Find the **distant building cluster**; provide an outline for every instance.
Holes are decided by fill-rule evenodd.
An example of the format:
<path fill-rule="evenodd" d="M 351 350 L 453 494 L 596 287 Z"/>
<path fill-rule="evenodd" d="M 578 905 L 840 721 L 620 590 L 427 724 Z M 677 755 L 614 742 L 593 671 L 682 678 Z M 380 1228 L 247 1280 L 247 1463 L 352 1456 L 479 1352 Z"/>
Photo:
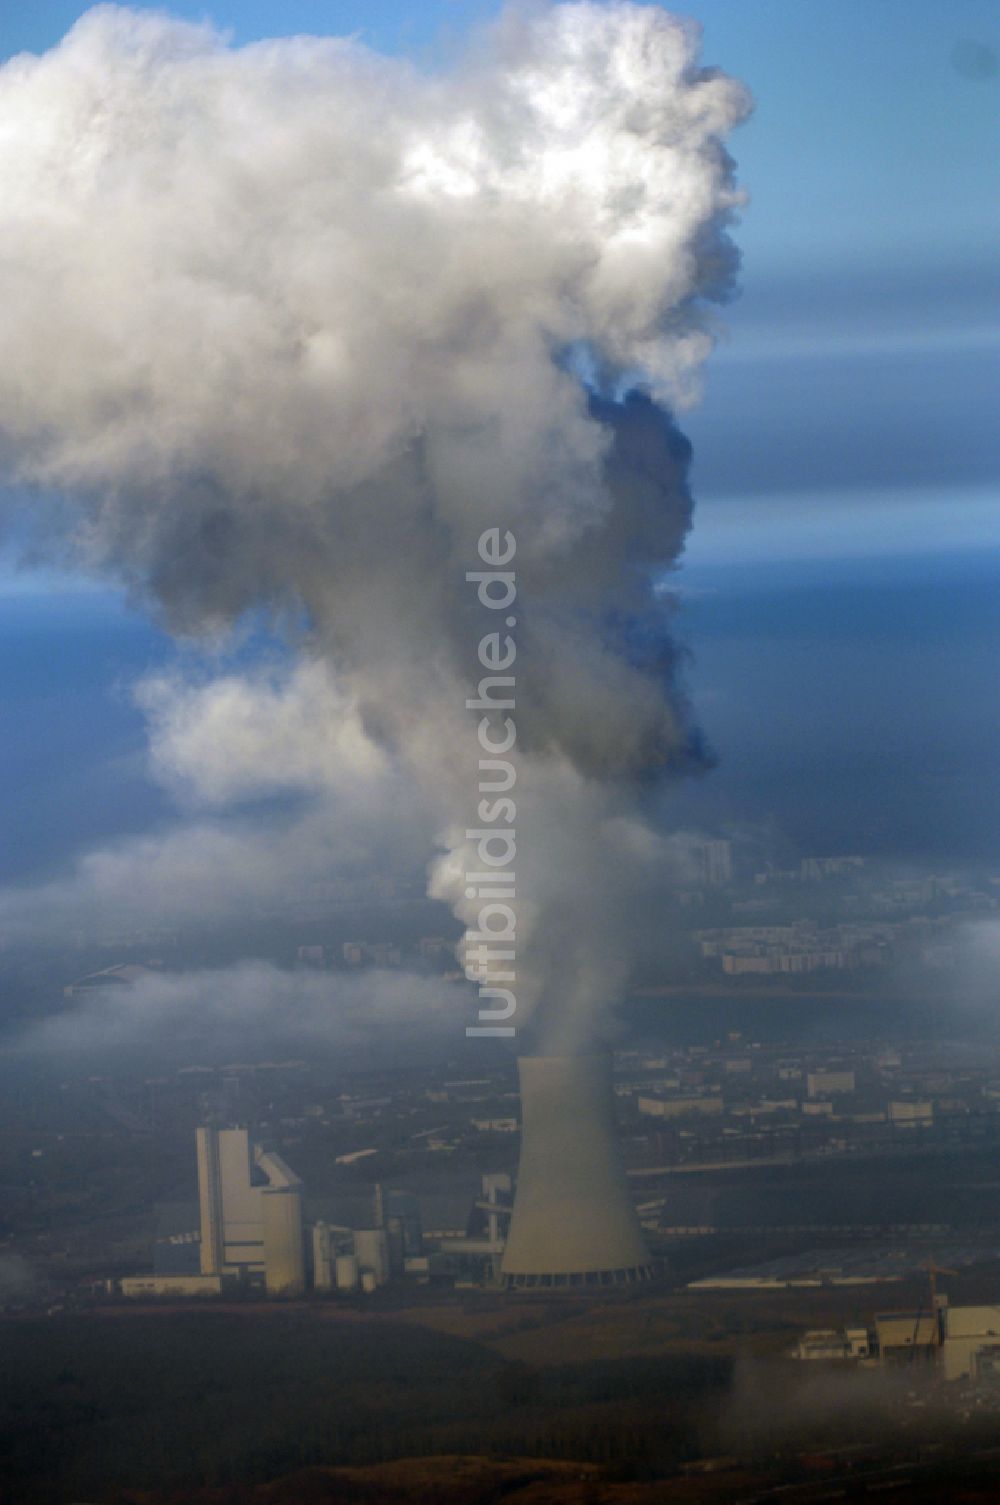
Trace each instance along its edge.
<path fill-rule="evenodd" d="M 935 1365 L 945 1382 L 1000 1380 L 1000 1307 L 993 1305 L 950 1306 L 944 1297 L 936 1297 L 934 1308 L 876 1314 L 872 1326 L 806 1331 L 794 1350 L 794 1356 L 805 1361 L 860 1361 L 898 1368 Z"/>
<path fill-rule="evenodd" d="M 658 1055 L 640 1052 L 621 1052 L 614 1090 L 630 1106 L 637 1137 L 633 1142 L 634 1174 L 652 1179 L 657 1169 L 698 1168 L 840 1156 L 870 1156 L 950 1144 L 957 1146 L 1000 1138 L 1000 1086 L 990 1061 L 947 1060 L 933 1047 L 915 1047 L 908 1051 L 819 1046 L 802 1052 L 756 1042 L 748 1046 L 738 1037 L 716 1049 L 694 1046 Z"/>
<path fill-rule="evenodd" d="M 403 951 L 401 947 L 390 942 L 377 942 L 369 943 L 358 941 L 350 941 L 343 944 L 342 949 L 343 961 L 350 966 L 370 965 L 385 968 L 397 968 L 403 965 Z"/>
<path fill-rule="evenodd" d="M 807 974 L 825 970 L 840 971 L 884 967 L 892 960 L 902 931 L 914 929 L 885 922 L 862 923 L 852 922 L 824 928 L 809 919 L 787 924 L 727 927 L 695 931 L 694 937 L 702 958 L 717 961 L 726 976 L 759 975 L 766 976 Z"/>
<path fill-rule="evenodd" d="M 324 969 L 340 965 L 352 968 L 375 967 L 386 969 L 397 969 L 417 961 L 428 964 L 452 961 L 454 957 L 455 943 L 439 936 L 423 936 L 412 949 L 390 940 L 371 941 L 358 939 L 345 940 L 337 947 L 317 943 L 301 945 L 297 948 L 296 957 L 298 965 Z"/>

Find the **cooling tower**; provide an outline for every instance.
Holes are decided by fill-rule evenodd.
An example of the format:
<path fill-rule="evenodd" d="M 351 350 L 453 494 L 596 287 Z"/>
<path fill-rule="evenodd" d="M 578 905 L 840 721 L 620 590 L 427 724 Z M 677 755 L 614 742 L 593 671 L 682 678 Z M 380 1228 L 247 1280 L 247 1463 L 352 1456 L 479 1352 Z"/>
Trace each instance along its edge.
<path fill-rule="evenodd" d="M 522 1114 L 522 1145 L 514 1208 L 501 1268 L 503 1285 L 520 1288 L 611 1285 L 650 1279 L 656 1272 L 632 1205 L 617 1146 L 610 1055 L 566 1057 L 522 1057 L 519 1062 Z"/>

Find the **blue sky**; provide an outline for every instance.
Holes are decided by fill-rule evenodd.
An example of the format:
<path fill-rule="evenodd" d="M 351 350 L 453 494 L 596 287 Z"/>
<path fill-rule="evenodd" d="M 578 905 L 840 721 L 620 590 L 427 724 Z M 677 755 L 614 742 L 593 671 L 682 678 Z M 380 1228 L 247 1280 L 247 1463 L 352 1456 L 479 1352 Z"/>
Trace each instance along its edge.
<path fill-rule="evenodd" d="M 755 205 L 739 237 L 757 276 L 775 272 L 915 267 L 932 263 L 967 266 L 990 260 L 1000 226 L 996 176 L 1000 129 L 996 60 L 1000 55 L 1000 14 L 993 0 L 694 0 L 674 8 L 701 21 L 706 61 L 741 75 L 757 95 L 757 115 L 738 137 L 736 150 Z M 159 8 L 193 20 L 210 19 L 238 43 L 273 35 L 353 33 L 380 50 L 405 52 L 429 62 L 447 52 L 471 26 L 500 9 L 490 0 L 383 0 L 376 6 L 354 0 L 179 0 Z M 0 24 L 0 55 L 51 47 L 87 7 L 74 0 L 37 0 L 34 5 L 9 7 Z"/>
<path fill-rule="evenodd" d="M 708 370 L 704 404 L 682 420 L 694 442 L 697 518 L 684 579 L 692 600 L 687 627 L 699 710 L 723 763 L 688 800 L 709 825 L 727 819 L 773 820 L 803 844 L 995 853 L 999 812 L 992 773 L 1000 754 L 994 683 L 999 631 L 991 601 L 1000 593 L 1000 438 L 995 406 L 1000 383 L 1000 8 L 994 0 L 696 0 L 677 8 L 704 23 L 706 60 L 746 80 L 758 100 L 755 115 L 731 143 L 752 202 L 736 235 L 744 254 L 743 295 L 720 315 L 726 331 Z M 144 780 L 140 723 L 123 685 L 169 652 L 165 641 L 114 605 L 59 608 L 57 627 L 97 647 L 60 671 L 53 614 L 12 608 L 12 585 L 0 628 L 0 692 L 20 718 L 0 773 L 19 793 L 9 805 L 4 872 L 27 872 L 13 850 L 39 837 L 30 804 L 50 811 L 32 862 L 59 861 L 99 836 L 164 817 L 163 797 Z M 484 0 L 385 0 L 376 7 L 345 0 L 180 0 L 164 8 L 193 19 L 211 18 L 238 43 L 290 32 L 348 33 L 436 67 L 473 23 L 498 9 Z M 67 0 L 10 6 L 0 23 L 0 55 L 51 47 L 86 7 Z M 83 764 L 71 771 L 56 750 L 79 743 L 84 724 Z M 87 663 L 86 712 L 67 691 Z"/>

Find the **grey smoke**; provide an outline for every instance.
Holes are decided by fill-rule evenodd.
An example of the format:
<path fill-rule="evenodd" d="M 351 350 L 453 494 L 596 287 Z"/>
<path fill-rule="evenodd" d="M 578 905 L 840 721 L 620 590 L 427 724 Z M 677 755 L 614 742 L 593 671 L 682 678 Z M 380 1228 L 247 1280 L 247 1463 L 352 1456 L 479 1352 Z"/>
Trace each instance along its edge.
<path fill-rule="evenodd" d="M 88 13 L 51 53 L 15 58 L 0 71 L 0 463 L 7 482 L 35 496 L 34 548 L 125 584 L 182 634 L 217 633 L 261 605 L 294 634 L 328 717 L 302 716 L 301 743 L 287 754 L 291 782 L 344 783 L 342 760 L 322 748 L 324 736 L 354 761 L 346 782 L 393 780 L 445 845 L 430 887 L 468 921 L 463 875 L 476 792 L 474 724 L 464 708 L 481 628 L 464 577 L 486 527 L 516 534 L 520 622 L 518 779 L 520 995 L 561 1049 L 584 1037 L 626 980 L 633 950 L 628 897 L 647 884 L 665 856 L 641 806 L 646 781 L 698 765 L 659 579 L 678 559 L 690 519 L 686 448 L 667 410 L 693 401 L 712 336 L 705 300 L 726 296 L 737 266 L 727 229 L 741 201 L 723 139 L 750 108 L 742 86 L 697 62 L 698 29 L 651 6 L 581 3 L 506 12 L 451 73 L 428 76 L 348 40 L 299 38 L 233 49 L 209 28 L 107 5 Z M 182 725 L 185 693 L 149 690 L 158 756 L 215 800 L 235 779 L 191 766 L 215 753 L 195 715 Z M 233 690 L 223 721 L 240 744 L 245 788 L 259 777 L 260 685 L 255 709 Z M 604 398 L 589 397 L 578 371 L 599 371 Z"/>

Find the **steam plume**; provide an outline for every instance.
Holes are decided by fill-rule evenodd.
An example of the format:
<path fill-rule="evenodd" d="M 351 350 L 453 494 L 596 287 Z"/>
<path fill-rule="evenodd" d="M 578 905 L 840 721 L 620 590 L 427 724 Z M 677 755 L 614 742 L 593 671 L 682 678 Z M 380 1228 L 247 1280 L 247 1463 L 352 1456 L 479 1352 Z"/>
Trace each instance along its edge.
<path fill-rule="evenodd" d="M 233 49 L 209 29 L 106 5 L 89 12 L 51 53 L 16 58 L 0 71 L 0 462 L 9 483 L 32 488 L 45 547 L 129 584 L 183 633 L 219 629 L 253 606 L 305 615 L 301 653 L 325 665 L 332 718 L 348 717 L 352 759 L 403 767 L 445 836 L 431 886 L 464 917 L 465 827 L 474 824 L 476 745 L 465 703 L 480 629 L 464 578 L 487 527 L 516 535 L 520 625 L 518 752 L 520 990 L 560 1049 L 584 1033 L 628 972 L 630 897 L 663 855 L 640 810 L 643 779 L 697 762 L 656 579 L 679 555 L 690 519 L 686 447 L 666 409 L 692 400 L 711 340 L 702 300 L 727 293 L 736 265 L 725 228 L 739 199 L 722 138 L 749 110 L 742 87 L 697 63 L 697 30 L 650 6 L 581 3 L 506 13 L 455 71 L 432 77 L 345 40 L 298 38 Z M 600 398 L 587 393 L 580 370 L 599 373 Z"/>

